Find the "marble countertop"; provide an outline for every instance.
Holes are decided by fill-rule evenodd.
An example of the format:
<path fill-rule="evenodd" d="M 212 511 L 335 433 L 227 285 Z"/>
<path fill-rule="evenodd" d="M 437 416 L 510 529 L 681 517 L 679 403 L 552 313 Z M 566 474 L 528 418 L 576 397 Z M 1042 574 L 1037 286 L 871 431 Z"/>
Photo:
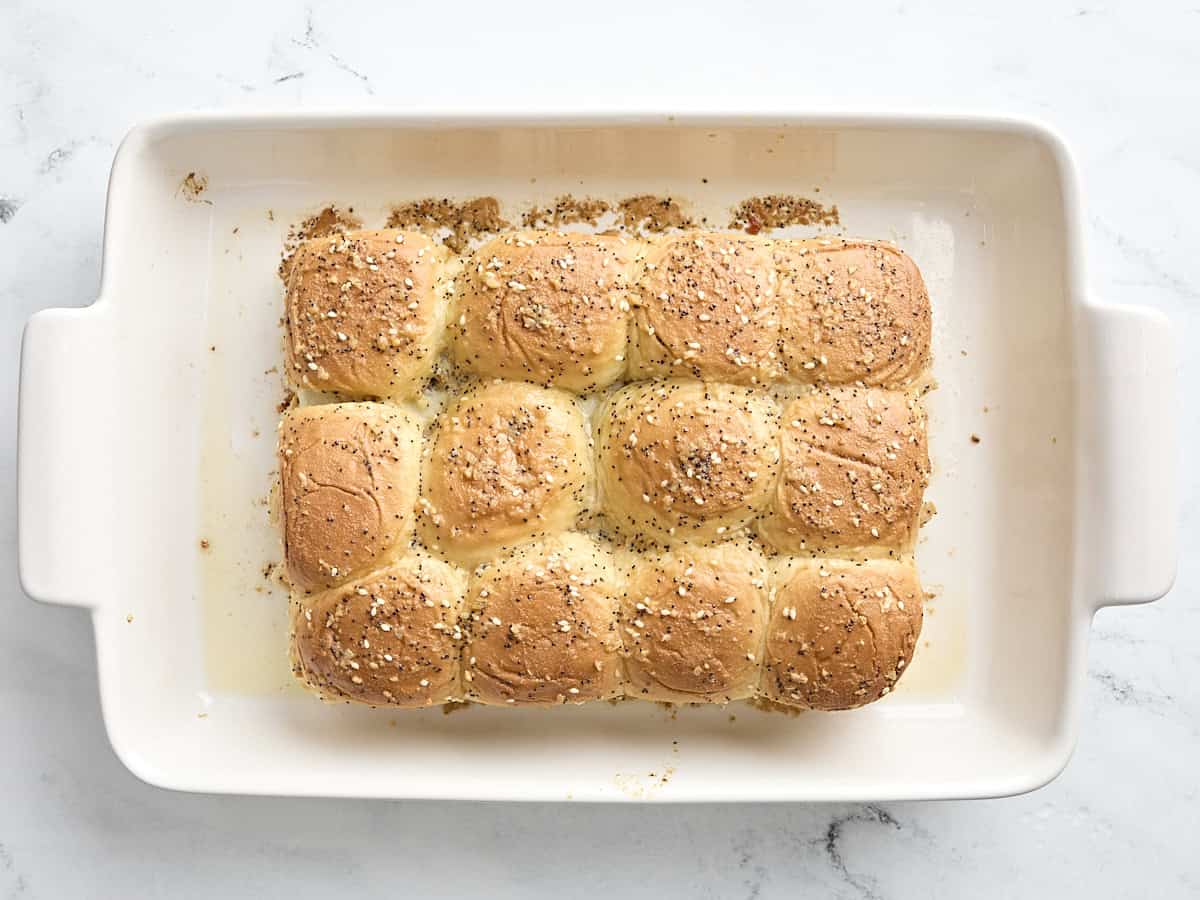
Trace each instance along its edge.
<path fill-rule="evenodd" d="M 645 3 L 509 4 L 211 3 L 189 8 L 126 0 L 86 3 L 0 3 L 0 329 L 12 387 L 1 400 L 3 467 L 15 471 L 16 379 L 21 325 L 38 308 L 89 303 L 98 291 L 106 177 L 117 143 L 133 124 L 162 113 L 197 108 L 304 107 L 642 109 L 914 108 L 1033 115 L 1059 128 L 1075 150 L 1086 198 L 1089 272 L 1098 299 L 1158 307 L 1182 334 L 1184 448 L 1200 441 L 1200 355 L 1192 336 L 1200 324 L 1200 124 L 1200 6 L 1190 3 L 1088 5 L 1016 0 L 974 14 L 963 3 L 893 3 L 867 12 L 832 3 L 689 4 L 678 11 Z M 85 614 L 30 603 L 17 585 L 15 517 L 0 520 L 4 614 L 0 637 L 0 897 L 307 896 L 347 890 L 421 896 L 487 894 L 493 898 L 618 893 L 625 897 L 787 897 L 1066 896 L 1200 896 L 1200 781 L 1194 762 L 1200 758 L 1200 476 L 1184 467 L 1180 574 L 1173 594 L 1154 605 L 1102 612 L 1095 621 L 1080 743 L 1068 770 L 1049 787 L 1024 797 L 986 802 L 849 806 L 620 807 L 306 801 L 181 795 L 144 786 L 120 766 L 107 743 L 98 706 L 92 633 Z M 14 480 L 0 480 L 0 506 L 15 511 Z"/>

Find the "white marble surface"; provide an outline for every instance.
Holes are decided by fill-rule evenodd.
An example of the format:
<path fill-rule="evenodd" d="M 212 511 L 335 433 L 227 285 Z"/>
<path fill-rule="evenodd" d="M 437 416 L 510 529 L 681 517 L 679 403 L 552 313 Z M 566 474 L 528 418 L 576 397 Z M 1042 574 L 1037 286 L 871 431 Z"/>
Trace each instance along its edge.
<path fill-rule="evenodd" d="M 161 113 L 192 108 L 353 106 L 674 110 L 827 107 L 925 108 L 1032 114 L 1057 126 L 1075 148 L 1087 199 L 1090 274 L 1098 298 L 1160 307 L 1178 326 L 1184 349 L 1183 447 L 1200 439 L 1200 357 L 1194 341 L 1200 318 L 1200 7 L 1196 3 L 1064 4 L 1016 0 L 968 13 L 970 4 L 899 2 L 857 12 L 837 3 L 713 4 L 694 2 L 678 13 L 641 3 L 566 4 L 315 4 L 214 2 L 183 6 L 115 0 L 102 4 L 0 2 L 0 335 L 12 387 L 0 399 L 2 467 L 13 473 L 17 360 L 21 324 L 37 308 L 87 304 L 97 292 L 106 176 L 117 142 L 134 123 Z M 337 893 L 509 897 L 610 892 L 655 897 L 1199 896 L 1200 600 L 1200 479 L 1188 464 L 1182 486 L 1182 557 L 1176 590 L 1157 605 L 1101 613 L 1095 622 L 1081 743 L 1065 775 L 1039 793 L 1003 801 L 872 806 L 596 807 L 294 801 L 178 795 L 143 786 L 119 765 L 107 744 L 98 708 L 91 626 L 81 612 L 35 606 L 16 583 L 13 479 L 0 479 L 0 547 L 5 571 L 0 656 L 0 896 L 11 897 L 140 896 L 305 896 Z"/>

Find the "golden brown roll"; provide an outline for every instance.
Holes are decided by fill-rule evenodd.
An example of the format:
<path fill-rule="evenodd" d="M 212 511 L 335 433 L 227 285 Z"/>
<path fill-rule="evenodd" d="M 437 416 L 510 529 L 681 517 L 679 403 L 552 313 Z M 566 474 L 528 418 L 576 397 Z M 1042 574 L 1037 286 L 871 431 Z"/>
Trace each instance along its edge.
<path fill-rule="evenodd" d="M 625 371 L 626 336 L 632 266 L 643 244 L 623 237 L 524 231 L 494 239 L 478 250 L 459 279 L 458 317 L 451 351 L 457 364 L 469 372 L 483 376 L 524 380 L 581 392 L 609 385 Z"/>
<path fill-rule="evenodd" d="M 930 364 L 931 311 L 928 294 L 920 273 L 913 260 L 889 242 L 825 239 L 778 242 L 774 253 L 779 272 L 780 349 L 788 379 L 814 383 L 843 384 L 858 382 L 870 385 L 901 386 L 916 382 L 927 372 Z"/>
<path fill-rule="evenodd" d="M 855 708 L 876 700 L 892 691 L 912 658 L 923 620 L 923 596 L 917 573 L 911 563 L 888 560 L 855 563 L 839 560 L 798 560 L 783 568 L 767 632 L 761 692 L 770 700 L 806 709 L 835 710 Z"/>
<path fill-rule="evenodd" d="M 635 306 L 630 338 L 630 377 L 637 378 L 672 375 L 743 384 L 764 383 L 775 378 L 780 370 L 777 349 L 779 326 L 775 271 L 768 241 L 717 233 L 696 232 L 668 238 L 650 246 L 633 301 Z"/>
<path fill-rule="evenodd" d="M 747 546 L 732 543 L 713 548 L 689 548 L 635 562 L 622 600 L 622 635 L 626 654 L 627 696 L 656 701 L 724 703 L 752 696 L 758 685 L 768 607 L 768 577 L 763 557 Z"/>
<path fill-rule="evenodd" d="M 910 552 L 916 539 L 923 494 L 930 474 L 924 414 L 918 400 L 900 392 L 860 387 L 816 389 L 786 405 L 781 418 L 781 473 L 768 506 L 758 525 L 762 538 L 781 551 L 799 554 L 848 554 L 862 559 Z"/>
<path fill-rule="evenodd" d="M 441 343 L 448 303 L 438 272 L 448 253 L 419 232 L 384 231 L 356 231 L 309 240 L 299 248 L 292 260 L 286 295 L 286 348 L 288 375 L 295 386 L 357 398 L 401 398 L 416 393 L 423 378 L 430 372 Z"/>
<path fill-rule="evenodd" d="M 777 413 L 772 400 L 748 387 L 692 381 L 665 381 L 629 385 L 612 396 L 598 415 L 597 468 L 604 511 L 626 536 L 667 542 L 724 540 L 766 506 L 773 487 L 779 460 Z"/>
<path fill-rule="evenodd" d="M 382 706 L 421 707 L 461 699 L 460 662 L 463 633 L 460 623 L 467 575 L 434 558 L 406 557 L 359 580 L 311 597 L 298 598 L 293 607 L 293 664 L 296 677 L 325 698 Z"/>
<path fill-rule="evenodd" d="M 617 621 L 621 584 L 610 551 L 589 537 L 576 533 L 567 533 L 546 541 L 522 545 L 512 554 L 472 575 L 468 591 L 470 641 L 465 653 L 464 685 L 471 700 L 494 705 L 544 705 L 578 703 L 621 695 L 620 640 Z"/>
<path fill-rule="evenodd" d="M 421 534 L 428 547 L 453 560 L 471 565 L 489 558 L 502 548 L 530 538 L 567 529 L 588 505 L 593 491 L 590 440 L 578 402 L 569 394 L 520 382 L 493 382 L 465 395 L 439 416 L 424 458 L 419 516 Z"/>
<path fill-rule="evenodd" d="M 311 592 L 350 580 L 404 552 L 412 536 L 420 457 L 420 429 L 408 415 L 394 407 L 371 402 L 300 407 L 289 411 L 280 424 L 279 448 L 281 513 L 287 576 L 293 588 Z"/>

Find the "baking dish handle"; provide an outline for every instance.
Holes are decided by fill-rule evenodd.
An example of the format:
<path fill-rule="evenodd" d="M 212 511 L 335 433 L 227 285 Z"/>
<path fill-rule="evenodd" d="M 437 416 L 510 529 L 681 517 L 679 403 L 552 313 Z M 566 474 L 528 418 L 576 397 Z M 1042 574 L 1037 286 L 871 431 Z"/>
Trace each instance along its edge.
<path fill-rule="evenodd" d="M 1173 585 L 1177 566 L 1178 488 L 1178 347 L 1168 319 L 1157 311 L 1137 307 L 1091 305 L 1084 307 L 1084 337 L 1088 344 L 1082 373 L 1085 417 L 1081 428 L 1083 468 L 1081 486 L 1085 526 L 1093 539 L 1088 558 L 1094 560 L 1092 591 L 1097 606 L 1144 603 L 1163 597 Z"/>
<path fill-rule="evenodd" d="M 91 607 L 102 593 L 111 563 L 111 528 L 105 526 L 105 517 L 113 512 L 106 485 L 111 485 L 111 366 L 105 365 L 112 346 L 108 319 L 94 307 L 79 309 L 50 309 L 35 314 L 26 325 L 22 342 L 20 366 L 17 475 L 19 564 L 20 580 L 25 593 L 41 602 Z"/>

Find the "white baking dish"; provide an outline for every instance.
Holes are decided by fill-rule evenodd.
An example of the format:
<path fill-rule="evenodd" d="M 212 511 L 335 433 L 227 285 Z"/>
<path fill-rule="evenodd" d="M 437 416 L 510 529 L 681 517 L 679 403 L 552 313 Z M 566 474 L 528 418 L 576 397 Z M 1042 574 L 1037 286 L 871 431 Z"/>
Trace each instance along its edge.
<path fill-rule="evenodd" d="M 110 188 L 101 297 L 91 308 L 40 312 L 27 326 L 22 353 L 19 444 L 20 564 L 24 589 L 36 599 L 92 609 L 104 715 L 115 750 L 134 773 L 154 784 L 189 790 L 388 797 L 713 800 L 870 800 L 1001 795 L 1041 786 L 1063 768 L 1076 738 L 1089 620 L 1098 606 L 1154 600 L 1171 587 L 1175 560 L 1176 354 L 1168 324 L 1154 312 L 1096 305 L 1085 283 L 1076 177 L 1060 141 L 1029 123 L 953 117 L 471 117 L 433 120 L 384 115 L 195 115 L 137 128 L 116 156 Z M 917 556 L 926 583 L 937 591 L 913 667 L 894 695 L 860 712 L 782 716 L 742 706 L 668 711 L 647 703 L 549 710 L 395 713 L 321 705 L 291 686 L 285 663 L 284 598 L 261 572 L 279 553 L 264 507 L 280 400 L 277 255 L 288 224 L 330 201 L 351 205 L 371 224 L 381 223 L 390 202 L 426 196 L 496 195 L 510 214 L 564 191 L 615 198 L 641 192 L 681 195 L 714 226 L 725 224 L 730 202 L 758 192 L 813 192 L 839 206 L 846 233 L 896 239 L 924 270 L 934 305 L 937 391 L 930 397 L 934 519 L 924 530 Z"/>

